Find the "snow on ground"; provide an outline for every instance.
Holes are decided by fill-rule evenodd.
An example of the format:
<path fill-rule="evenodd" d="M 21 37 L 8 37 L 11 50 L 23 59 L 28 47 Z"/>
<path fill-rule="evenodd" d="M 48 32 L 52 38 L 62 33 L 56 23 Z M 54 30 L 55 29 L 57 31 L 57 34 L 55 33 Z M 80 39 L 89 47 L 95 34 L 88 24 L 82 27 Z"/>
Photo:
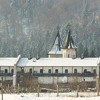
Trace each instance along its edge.
<path fill-rule="evenodd" d="M 73 93 L 60 93 L 58 98 L 56 93 L 40 93 L 40 97 L 38 97 L 37 93 L 30 93 L 24 94 L 26 93 L 22 94 L 23 93 L 19 94 L 4 94 L 3 96 L 3 100 L 100 100 L 100 96 L 96 96 L 96 93 L 79 93 L 79 96 L 81 97 L 76 97 L 76 93 L 75 92 Z M 0 100 L 1 100 L 1 96 L 0 95 Z"/>

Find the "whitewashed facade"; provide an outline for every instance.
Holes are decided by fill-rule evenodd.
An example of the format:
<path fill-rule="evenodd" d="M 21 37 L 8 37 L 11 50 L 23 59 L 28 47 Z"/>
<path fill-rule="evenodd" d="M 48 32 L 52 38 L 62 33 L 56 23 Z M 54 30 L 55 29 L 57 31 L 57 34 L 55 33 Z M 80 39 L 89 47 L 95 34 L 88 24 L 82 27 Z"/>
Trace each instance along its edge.
<path fill-rule="evenodd" d="M 21 56 L 16 57 L 18 58 L 0 58 L 0 71 L 3 71 L 3 74 L 4 80 L 13 80 L 13 82 L 16 82 L 17 75 L 18 72 L 23 73 L 31 73 L 31 75 L 38 77 L 38 81 L 44 83 L 55 83 L 56 81 L 61 82 L 69 82 L 73 81 L 74 77 L 78 77 L 79 79 L 79 81 L 87 81 L 92 82 L 90 81 L 95 81 L 96 77 L 97 74 L 96 74 L 98 70 L 97 69 L 97 65 L 100 61 L 100 59 L 98 58 L 83 58 L 85 59 L 78 58 L 74 59 L 70 58 L 41 58 L 37 60 L 32 59 L 30 60 L 27 58 L 21 58 Z M 14 79 L 13 76 L 14 75 L 16 76 Z M 99 72 L 100 74 L 100 71 Z"/>

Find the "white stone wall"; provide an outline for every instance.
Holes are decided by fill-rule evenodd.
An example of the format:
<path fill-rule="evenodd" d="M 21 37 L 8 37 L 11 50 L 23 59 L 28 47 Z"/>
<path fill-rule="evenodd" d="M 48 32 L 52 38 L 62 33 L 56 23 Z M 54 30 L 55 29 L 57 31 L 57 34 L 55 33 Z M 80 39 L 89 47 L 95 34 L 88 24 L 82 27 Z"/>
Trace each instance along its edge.
<path fill-rule="evenodd" d="M 11 76 L 3 76 L 3 81 L 8 80 L 13 80 L 13 77 Z M 1 77 L 0 75 L 0 79 L 1 81 Z"/>
<path fill-rule="evenodd" d="M 67 77 L 38 77 L 38 82 L 44 84 L 56 84 L 57 82 L 62 83 L 67 83 L 68 79 L 67 81 Z"/>
<path fill-rule="evenodd" d="M 96 67 L 93 67 L 93 68 L 92 73 L 93 71 L 93 70 L 97 70 Z"/>
<path fill-rule="evenodd" d="M 73 77 L 75 76 L 71 77 L 67 77 L 66 76 L 62 77 L 38 77 L 38 82 L 42 84 L 56 84 L 57 82 L 61 83 L 74 82 L 78 82 L 76 81 L 80 82 L 84 81 L 87 82 L 96 81 L 96 78 L 92 77 Z"/>
<path fill-rule="evenodd" d="M 52 73 L 52 67 L 43 67 L 44 73 L 48 73 L 48 71 L 50 68 Z"/>
<path fill-rule="evenodd" d="M 91 67 L 83 67 L 83 73 L 86 68 L 87 70 L 88 71 L 93 72 L 93 68 Z M 83 64 L 83 66 L 84 66 L 84 65 Z"/>
<path fill-rule="evenodd" d="M 43 67 L 34 67 L 34 71 L 37 71 L 35 72 L 40 73 L 40 69 L 43 69 Z"/>
<path fill-rule="evenodd" d="M 53 67 L 53 73 L 55 73 L 55 70 L 58 69 L 58 73 L 62 73 L 62 67 L 58 67 L 57 66 Z"/>
<path fill-rule="evenodd" d="M 73 67 L 73 72 L 74 74 L 74 69 L 77 69 L 77 73 L 82 73 L 82 67 Z"/>
<path fill-rule="evenodd" d="M 62 58 L 62 54 L 49 54 L 48 57 L 51 58 Z"/>
<path fill-rule="evenodd" d="M 33 73 L 33 67 L 24 67 L 24 72 L 28 73 L 30 70 L 31 68 Z"/>
<path fill-rule="evenodd" d="M 40 69 L 43 69 L 43 73 L 48 73 L 48 70 L 51 69 L 51 72 L 54 73 L 55 73 L 55 70 L 58 69 L 58 73 L 65 73 L 66 68 L 68 71 L 68 73 L 74 73 L 74 69 L 77 69 L 77 73 L 81 73 L 84 72 L 85 69 L 87 69 L 87 71 L 93 72 L 93 70 L 97 68 L 93 67 L 86 67 L 82 66 L 84 67 L 79 66 L 73 67 L 69 66 L 69 67 L 55 66 L 51 67 L 53 66 L 49 67 L 47 66 L 43 67 L 39 67 L 35 66 L 37 67 L 24 67 L 24 72 L 26 73 L 27 71 L 28 73 L 31 68 L 33 73 L 33 71 L 36 71 L 38 73 L 40 73 Z M 18 71 L 21 71 L 21 68 L 18 68 Z M 8 70 L 10 69 L 8 68 L 7 68 Z"/>
<path fill-rule="evenodd" d="M 63 58 L 72 58 L 74 54 L 75 58 L 76 56 L 76 50 L 74 49 L 63 49 Z"/>
<path fill-rule="evenodd" d="M 7 69 L 9 73 L 9 67 L 3 67 L 5 66 L 1 67 L 1 69 L 3 72 L 4 74 L 5 70 L 6 69 Z"/>
<path fill-rule="evenodd" d="M 37 73 L 40 73 L 40 69 L 43 69 L 43 73 L 48 73 L 48 70 L 51 69 L 51 72 L 54 73 L 55 73 L 55 70 L 58 69 L 58 73 L 65 73 L 65 69 L 68 69 L 68 73 L 72 73 L 72 70 L 74 74 L 74 69 L 78 69 L 77 70 L 78 73 L 82 73 L 82 70 L 84 73 L 84 69 L 87 69 L 87 71 L 93 72 L 93 69 L 97 69 L 94 67 L 89 66 L 91 67 L 74 67 L 68 66 L 70 67 L 63 67 L 62 69 L 62 66 L 58 67 L 57 66 L 53 67 L 46 67 L 48 66 L 44 67 L 39 67 L 35 66 L 37 67 L 24 67 L 24 71 L 27 72 L 29 72 L 29 69 L 32 69 L 32 71 L 37 71 Z M 57 77 L 59 78 L 55 77 L 39 77 L 38 80 L 40 83 L 45 83 L 46 81 L 47 84 L 56 83 L 58 82 L 56 81 L 60 82 L 64 82 L 62 83 L 66 82 L 70 82 L 75 80 L 75 77 L 69 77 L 63 76 L 65 77 Z M 80 77 L 79 79 L 78 77 L 78 81 L 85 81 L 83 80 L 88 81 L 95 81 L 95 78 L 93 77 L 83 77 L 85 78 Z M 3 70 L 7 69 L 10 74 L 11 70 L 11 69 L 15 68 L 13 67 L 1 67 L 1 70 Z M 5 79 L 3 80 L 12 80 L 12 76 L 10 77 L 11 76 L 7 76 L 3 78 Z M 21 68 L 18 68 L 17 72 L 18 70 L 21 71 Z M 0 78 L 1 80 L 1 76 Z"/>
<path fill-rule="evenodd" d="M 72 73 L 72 67 L 63 67 L 63 73 L 65 73 L 65 70 L 68 69 L 68 73 Z"/>
<path fill-rule="evenodd" d="M 11 67 L 7 66 L 2 66 L 1 69 L 3 72 L 4 73 L 5 73 L 5 69 L 7 69 L 8 73 L 11 73 L 11 70 L 14 69 L 14 66 L 9 66 Z"/>
<path fill-rule="evenodd" d="M 38 82 L 44 84 L 52 84 L 53 82 L 53 77 L 38 77 Z"/>
<path fill-rule="evenodd" d="M 12 66 L 11 65 L 9 73 L 10 72 L 11 73 L 12 68 L 14 71 L 14 67 Z"/>
<path fill-rule="evenodd" d="M 20 72 L 21 70 L 21 68 L 19 67 L 17 67 L 17 71 Z"/>

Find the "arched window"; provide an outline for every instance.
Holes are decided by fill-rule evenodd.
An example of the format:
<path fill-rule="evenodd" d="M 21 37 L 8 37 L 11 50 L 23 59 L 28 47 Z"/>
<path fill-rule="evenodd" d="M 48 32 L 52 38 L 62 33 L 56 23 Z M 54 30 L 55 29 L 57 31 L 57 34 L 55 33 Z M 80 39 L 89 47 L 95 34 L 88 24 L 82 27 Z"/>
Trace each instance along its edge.
<path fill-rule="evenodd" d="M 68 73 L 68 69 L 65 69 L 65 73 Z"/>
<path fill-rule="evenodd" d="M 32 73 L 32 69 L 30 67 L 29 72 L 30 73 Z"/>
<path fill-rule="evenodd" d="M 21 73 L 24 73 L 24 68 L 21 68 Z"/>
<path fill-rule="evenodd" d="M 55 73 L 58 73 L 58 69 L 55 69 Z"/>
<path fill-rule="evenodd" d="M 48 69 L 48 73 L 51 73 L 51 69 Z"/>
<path fill-rule="evenodd" d="M 8 71 L 9 70 L 5 69 L 5 73 L 8 73 Z"/>
<path fill-rule="evenodd" d="M 11 69 L 11 73 L 13 74 L 14 73 L 14 69 Z"/>
<path fill-rule="evenodd" d="M 76 74 L 77 73 L 77 69 L 74 69 L 74 73 Z"/>
<path fill-rule="evenodd" d="M 87 73 L 87 69 L 84 69 L 84 73 Z"/>
<path fill-rule="evenodd" d="M 43 73 L 43 69 L 40 69 L 40 73 Z"/>
<path fill-rule="evenodd" d="M 95 70 L 94 68 L 93 73 L 96 74 L 96 69 Z"/>

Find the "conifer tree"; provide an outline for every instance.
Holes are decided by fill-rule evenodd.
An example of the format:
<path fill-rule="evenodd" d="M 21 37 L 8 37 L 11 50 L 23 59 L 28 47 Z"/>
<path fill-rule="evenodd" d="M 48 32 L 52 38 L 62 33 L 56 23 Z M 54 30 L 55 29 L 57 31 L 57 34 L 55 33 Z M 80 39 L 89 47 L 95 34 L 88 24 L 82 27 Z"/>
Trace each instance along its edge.
<path fill-rule="evenodd" d="M 92 49 L 90 53 L 90 57 L 95 57 L 95 51 Z"/>
<path fill-rule="evenodd" d="M 89 57 L 89 54 L 87 46 L 86 49 L 85 49 L 83 54 L 85 58 L 86 57 Z"/>

